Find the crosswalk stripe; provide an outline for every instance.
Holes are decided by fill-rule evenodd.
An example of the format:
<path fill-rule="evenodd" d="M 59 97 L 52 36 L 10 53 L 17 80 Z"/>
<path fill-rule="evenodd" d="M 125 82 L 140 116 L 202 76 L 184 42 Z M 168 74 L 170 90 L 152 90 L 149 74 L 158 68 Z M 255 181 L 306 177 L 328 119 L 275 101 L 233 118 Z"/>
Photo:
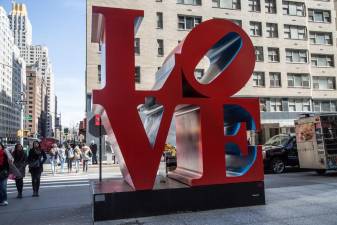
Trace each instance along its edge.
<path fill-rule="evenodd" d="M 89 177 L 88 174 L 56 174 L 55 176 L 51 175 L 47 176 L 42 176 L 41 178 L 40 185 L 40 189 L 56 188 L 69 187 L 79 187 L 88 186 L 90 185 L 89 181 Z M 16 185 L 14 180 L 8 180 L 7 188 L 7 192 L 8 194 L 17 193 Z M 24 184 L 23 190 L 30 190 L 32 189 L 31 184 L 32 184 L 30 176 L 26 176 L 23 180 Z"/>

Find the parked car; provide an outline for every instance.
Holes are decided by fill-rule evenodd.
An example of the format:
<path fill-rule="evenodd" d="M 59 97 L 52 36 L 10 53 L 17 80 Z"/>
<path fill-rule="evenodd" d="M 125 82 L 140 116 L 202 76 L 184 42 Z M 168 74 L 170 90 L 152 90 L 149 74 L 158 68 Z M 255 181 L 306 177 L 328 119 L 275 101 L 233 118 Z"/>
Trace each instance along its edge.
<path fill-rule="evenodd" d="M 295 134 L 281 134 L 274 136 L 267 141 L 263 146 L 263 157 L 265 169 L 270 169 L 274 173 L 280 174 L 284 172 L 287 166 L 299 166 L 298 153 L 297 151 L 296 138 Z"/>

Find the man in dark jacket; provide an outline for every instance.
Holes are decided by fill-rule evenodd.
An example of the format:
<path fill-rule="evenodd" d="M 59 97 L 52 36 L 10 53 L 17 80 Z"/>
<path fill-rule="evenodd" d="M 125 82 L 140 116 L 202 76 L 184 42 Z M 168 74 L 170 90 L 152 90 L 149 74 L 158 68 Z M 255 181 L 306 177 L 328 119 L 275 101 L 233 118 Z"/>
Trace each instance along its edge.
<path fill-rule="evenodd" d="M 95 164 L 99 163 L 97 161 L 97 146 L 94 142 L 93 140 L 90 146 L 90 147 L 92 154 L 92 164 Z"/>
<path fill-rule="evenodd" d="M 0 206 L 4 206 L 8 205 L 7 198 L 7 180 L 9 172 L 9 167 L 8 158 L 6 154 L 4 146 L 1 143 L 0 145 Z"/>

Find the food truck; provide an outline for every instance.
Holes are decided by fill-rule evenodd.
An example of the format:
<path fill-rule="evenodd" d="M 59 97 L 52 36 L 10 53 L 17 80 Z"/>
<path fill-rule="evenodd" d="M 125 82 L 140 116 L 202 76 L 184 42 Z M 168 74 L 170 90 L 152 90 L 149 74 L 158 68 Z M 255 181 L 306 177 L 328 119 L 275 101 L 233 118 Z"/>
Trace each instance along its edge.
<path fill-rule="evenodd" d="M 300 168 L 315 169 L 317 173 L 322 174 L 326 172 L 326 170 L 337 170 L 337 114 L 308 114 L 295 121 L 295 125 L 297 145 Z"/>

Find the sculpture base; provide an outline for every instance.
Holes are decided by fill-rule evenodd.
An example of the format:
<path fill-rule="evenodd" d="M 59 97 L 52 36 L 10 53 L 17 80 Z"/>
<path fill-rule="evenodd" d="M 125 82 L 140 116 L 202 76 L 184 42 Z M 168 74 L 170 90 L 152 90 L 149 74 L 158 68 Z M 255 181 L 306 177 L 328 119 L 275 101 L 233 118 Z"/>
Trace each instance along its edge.
<path fill-rule="evenodd" d="M 264 185 L 264 181 L 244 183 L 225 184 L 205 186 L 191 187 L 176 181 L 169 178 L 159 178 L 158 176 L 153 190 L 135 191 L 121 178 L 105 180 L 101 183 L 94 181 L 91 184 L 92 195 L 93 199 L 92 210 L 92 217 L 94 222 L 98 221 L 131 218 L 151 216 L 181 212 L 206 210 L 235 207 L 258 205 L 265 204 Z"/>

